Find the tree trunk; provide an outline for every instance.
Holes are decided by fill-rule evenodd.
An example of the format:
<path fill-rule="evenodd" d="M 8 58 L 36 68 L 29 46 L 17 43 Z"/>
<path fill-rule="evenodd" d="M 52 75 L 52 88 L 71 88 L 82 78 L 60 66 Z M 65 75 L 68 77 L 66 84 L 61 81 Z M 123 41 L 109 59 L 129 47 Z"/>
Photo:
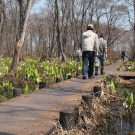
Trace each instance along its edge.
<path fill-rule="evenodd" d="M 32 55 L 33 53 L 32 48 L 33 50 L 32 43 L 33 38 L 31 32 L 30 34 L 30 54 L 31 58 L 33 55 Z"/>
<path fill-rule="evenodd" d="M 6 19 L 6 13 L 4 0 L 0 0 L 0 6 L 1 4 L 0 11 L 0 48 L 3 48 L 3 44 L 4 36 L 3 37 L 4 34 L 4 30 L 5 32 L 7 22 Z M 0 55 L 3 55 L 4 53 L 2 49 L 0 49 L 0 53 L 2 53 Z M 2 17 L 3 15 L 3 19 Z"/>
<path fill-rule="evenodd" d="M 11 72 L 13 77 L 14 76 L 16 75 L 19 63 L 19 54 L 21 50 L 24 40 L 26 28 L 28 20 L 30 13 L 31 8 L 32 0 L 29 0 L 29 3 L 27 5 L 26 10 L 25 14 L 26 12 L 25 16 L 25 20 L 23 26 L 23 28 L 20 32 L 21 34 L 18 42 L 15 48 L 13 59 L 10 70 L 10 74 Z M 21 2 L 19 0 L 17 1 Z M 22 15 L 22 13 L 19 14 Z M 20 5 L 23 3 L 19 4 Z M 21 13 L 21 10 L 20 11 Z"/>
<path fill-rule="evenodd" d="M 134 1 L 134 43 L 133 41 L 134 47 L 134 62 L 135 60 L 135 0 Z"/>
<path fill-rule="evenodd" d="M 56 3 L 55 6 L 55 15 L 54 14 L 55 18 L 54 16 L 53 29 L 53 34 L 51 47 L 49 55 L 49 58 L 51 58 L 53 49 L 54 49 L 54 44 L 55 32 L 56 20 L 57 17 L 56 16 L 57 15 L 56 12 Z M 57 1 L 58 0 L 55 0 L 55 4 Z"/>

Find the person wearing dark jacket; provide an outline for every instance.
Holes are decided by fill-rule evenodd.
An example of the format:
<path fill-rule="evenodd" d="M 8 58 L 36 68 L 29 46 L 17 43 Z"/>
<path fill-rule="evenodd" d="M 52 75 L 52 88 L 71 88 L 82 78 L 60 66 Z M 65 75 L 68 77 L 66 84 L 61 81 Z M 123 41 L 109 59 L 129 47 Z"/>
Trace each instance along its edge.
<path fill-rule="evenodd" d="M 122 51 L 121 60 L 122 63 L 122 59 L 124 63 L 125 51 Z"/>

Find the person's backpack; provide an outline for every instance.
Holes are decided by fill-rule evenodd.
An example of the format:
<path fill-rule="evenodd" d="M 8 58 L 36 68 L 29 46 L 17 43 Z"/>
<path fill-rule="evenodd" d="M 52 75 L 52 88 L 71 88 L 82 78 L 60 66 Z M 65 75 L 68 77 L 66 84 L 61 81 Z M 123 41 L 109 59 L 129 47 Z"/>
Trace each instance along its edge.
<path fill-rule="evenodd" d="M 105 50 L 105 48 L 103 44 L 103 41 L 102 41 L 99 46 L 99 52 L 100 56 L 102 54 L 104 54 Z"/>

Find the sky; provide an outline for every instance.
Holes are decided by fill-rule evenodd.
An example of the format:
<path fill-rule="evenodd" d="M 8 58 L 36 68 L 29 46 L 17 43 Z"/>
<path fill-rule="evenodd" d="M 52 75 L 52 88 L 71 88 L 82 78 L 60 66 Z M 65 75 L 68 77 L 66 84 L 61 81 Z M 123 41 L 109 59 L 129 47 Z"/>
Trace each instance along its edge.
<path fill-rule="evenodd" d="M 31 13 L 35 13 L 34 12 L 36 13 L 40 11 L 41 7 L 45 7 L 45 4 L 46 0 L 41 0 L 33 6 L 31 10 Z M 126 30 L 130 29 L 129 24 L 126 26 L 122 26 L 125 27 Z M 133 13 L 133 12 L 132 11 L 132 13 Z M 131 16 L 132 16 L 132 15 L 131 14 Z M 103 18 L 103 20 L 104 20 L 104 19 Z"/>
<path fill-rule="evenodd" d="M 45 6 L 45 4 L 46 0 L 40 0 L 39 2 L 32 7 L 31 12 L 32 13 L 41 11 L 40 10 L 40 8 Z"/>

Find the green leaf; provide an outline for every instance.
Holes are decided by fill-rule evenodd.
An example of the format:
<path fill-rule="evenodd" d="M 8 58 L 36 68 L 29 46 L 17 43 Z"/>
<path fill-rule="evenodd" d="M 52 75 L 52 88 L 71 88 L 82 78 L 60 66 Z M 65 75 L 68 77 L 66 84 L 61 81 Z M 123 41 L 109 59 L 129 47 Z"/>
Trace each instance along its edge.
<path fill-rule="evenodd" d="M 26 84 L 24 89 L 23 90 L 23 94 L 27 94 L 28 92 L 28 84 Z"/>
<path fill-rule="evenodd" d="M 128 97 L 128 93 L 126 89 L 124 89 L 124 94 L 123 92 L 124 98 L 126 98 Z"/>
<path fill-rule="evenodd" d="M 131 112 L 131 107 L 132 107 L 134 103 L 133 94 L 132 92 L 129 97 L 128 104 L 128 106 Z"/>

